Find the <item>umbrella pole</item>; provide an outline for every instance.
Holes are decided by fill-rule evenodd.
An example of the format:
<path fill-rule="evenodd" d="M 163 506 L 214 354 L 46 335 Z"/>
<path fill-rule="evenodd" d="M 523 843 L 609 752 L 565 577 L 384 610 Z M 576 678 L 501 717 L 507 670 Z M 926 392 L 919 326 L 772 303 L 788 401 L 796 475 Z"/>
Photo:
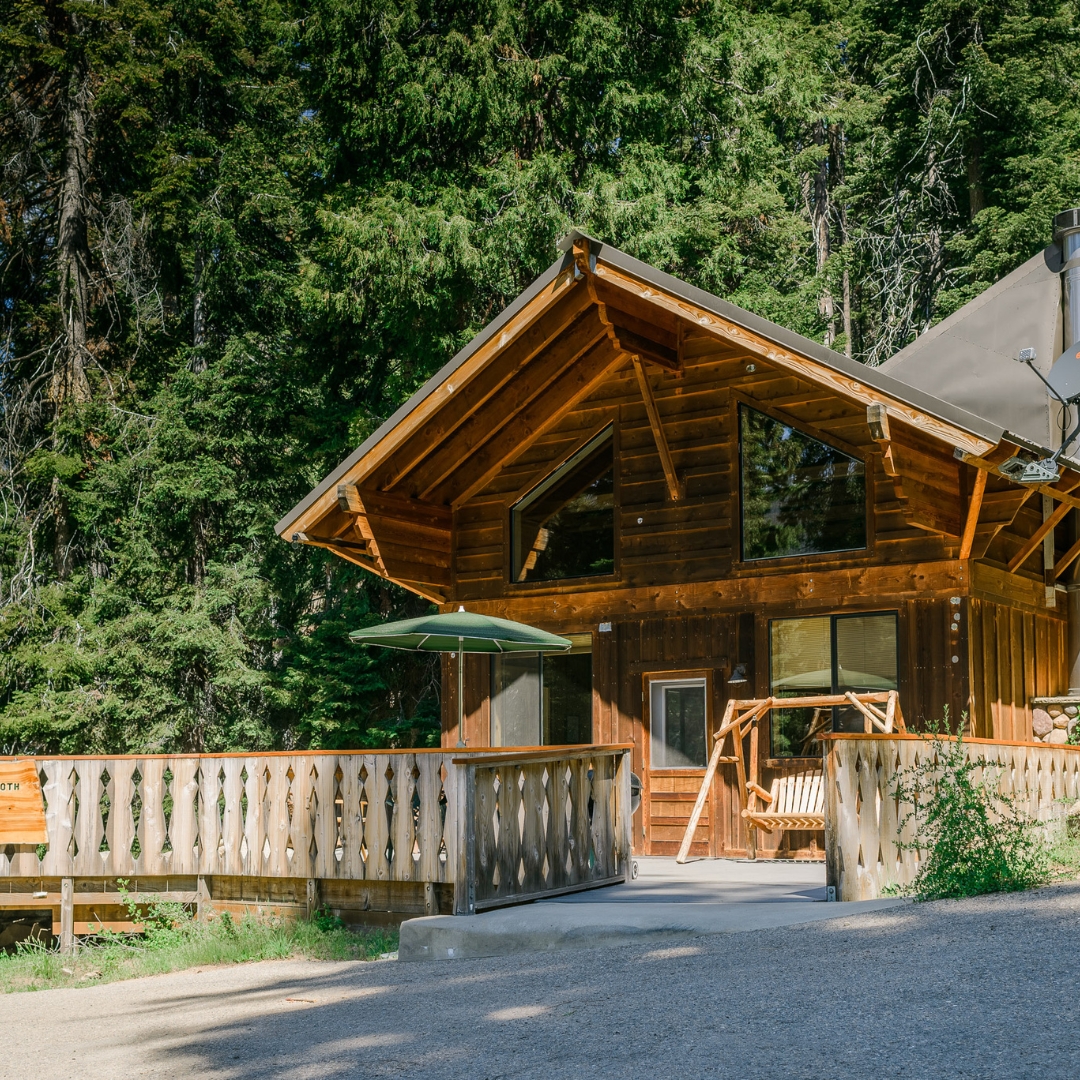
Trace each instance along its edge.
<path fill-rule="evenodd" d="M 457 699 L 458 723 L 458 747 L 464 747 L 466 743 L 464 738 L 463 723 L 464 712 L 463 705 L 463 638 L 459 638 L 458 660 Z"/>

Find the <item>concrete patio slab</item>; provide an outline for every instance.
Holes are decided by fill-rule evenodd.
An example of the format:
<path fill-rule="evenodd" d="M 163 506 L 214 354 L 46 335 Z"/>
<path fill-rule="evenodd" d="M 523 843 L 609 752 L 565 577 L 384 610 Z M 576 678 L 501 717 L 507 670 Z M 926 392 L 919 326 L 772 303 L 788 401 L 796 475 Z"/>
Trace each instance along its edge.
<path fill-rule="evenodd" d="M 814 905 L 801 901 L 763 903 L 693 904 L 643 904 L 599 903 L 588 905 L 543 903 L 500 909 L 472 916 L 436 916 L 409 920 L 401 925 L 398 958 L 403 961 L 447 960 L 644 943 L 696 936 L 777 928 L 848 917 L 908 903 L 897 898 Z"/>
<path fill-rule="evenodd" d="M 679 866 L 670 858 L 638 858 L 638 878 L 623 884 L 468 916 L 436 916 L 409 920 L 401 925 L 399 960 L 407 961 L 459 959 L 651 942 L 673 938 L 766 929 L 840 918 L 906 903 L 899 899 L 825 904 L 824 864 L 733 860 L 700 860 Z"/>

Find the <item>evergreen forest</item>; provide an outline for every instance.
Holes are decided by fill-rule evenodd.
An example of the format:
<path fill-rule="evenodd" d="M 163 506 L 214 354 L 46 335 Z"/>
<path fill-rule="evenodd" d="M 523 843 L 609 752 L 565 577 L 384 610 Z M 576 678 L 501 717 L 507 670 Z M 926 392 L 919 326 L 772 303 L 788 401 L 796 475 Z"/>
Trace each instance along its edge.
<path fill-rule="evenodd" d="M 556 257 L 556 242 L 571 226 L 873 366 L 1047 244 L 1054 212 L 1080 204 L 1080 21 L 1077 0 L 140 0 L 0 0 L 0 753 L 165 751 L 422 745 L 438 740 L 438 664 L 429 657 L 350 647 L 348 629 L 427 611 L 427 604 L 319 550 L 282 543 L 272 524 Z"/>

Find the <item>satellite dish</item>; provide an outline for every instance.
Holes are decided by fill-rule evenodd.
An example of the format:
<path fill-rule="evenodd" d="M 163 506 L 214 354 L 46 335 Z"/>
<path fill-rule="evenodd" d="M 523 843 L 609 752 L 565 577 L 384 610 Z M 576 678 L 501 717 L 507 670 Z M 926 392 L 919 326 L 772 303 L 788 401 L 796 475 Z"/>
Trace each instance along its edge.
<path fill-rule="evenodd" d="M 1080 397 L 1080 340 L 1063 352 L 1053 364 L 1046 380 L 1051 389 L 1067 402 Z"/>

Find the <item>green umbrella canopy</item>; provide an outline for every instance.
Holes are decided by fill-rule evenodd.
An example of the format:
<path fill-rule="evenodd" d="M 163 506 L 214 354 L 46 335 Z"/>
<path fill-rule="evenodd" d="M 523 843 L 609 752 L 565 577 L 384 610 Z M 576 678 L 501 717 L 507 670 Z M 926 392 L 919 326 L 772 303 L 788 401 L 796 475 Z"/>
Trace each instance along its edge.
<path fill-rule="evenodd" d="M 375 626 L 351 632 L 349 637 L 357 643 L 414 651 L 488 653 L 565 651 L 572 647 L 572 641 L 524 624 L 460 610 L 452 613 L 437 614 Z"/>
<path fill-rule="evenodd" d="M 432 615 L 380 625 L 351 632 L 349 636 L 355 643 L 415 651 L 448 652 L 457 653 L 457 702 L 459 746 L 463 746 L 463 705 L 464 653 L 541 652 L 570 650 L 573 642 L 528 625 L 468 612 L 460 607 L 457 612 Z"/>

